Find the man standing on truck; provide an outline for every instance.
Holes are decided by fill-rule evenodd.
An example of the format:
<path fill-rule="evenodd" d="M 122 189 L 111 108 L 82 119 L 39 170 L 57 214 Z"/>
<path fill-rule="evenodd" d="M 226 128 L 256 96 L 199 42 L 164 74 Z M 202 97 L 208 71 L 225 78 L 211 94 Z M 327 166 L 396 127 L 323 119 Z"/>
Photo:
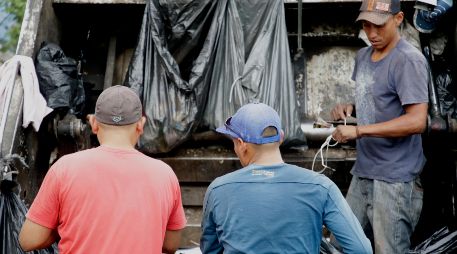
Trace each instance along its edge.
<path fill-rule="evenodd" d="M 422 148 L 421 134 L 426 127 L 428 103 L 428 64 L 422 53 L 400 37 L 399 28 L 404 19 L 399 0 L 363 0 L 358 18 L 371 44 L 358 52 L 352 77 L 356 83 L 355 104 L 339 104 L 331 112 L 333 120 L 345 119 L 357 110 L 357 126 L 338 125 L 332 135 L 335 140 L 341 143 L 356 139 L 357 159 L 351 172 L 353 176 L 346 198 L 368 236 L 374 236 L 375 254 L 384 253 L 388 254 L 408 252 L 410 245 L 410 237 L 418 221 L 422 207 L 423 191 L 421 187 L 419 175 L 426 161 Z"/>
<path fill-rule="evenodd" d="M 325 225 L 337 238 L 346 253 L 372 253 L 371 246 L 359 223 L 336 185 L 324 175 L 296 166 L 284 163 L 279 148 L 283 135 L 279 115 L 274 109 L 263 103 L 252 103 L 243 106 L 216 131 L 227 135 L 232 139 L 235 152 L 244 168 L 218 178 L 211 183 L 205 195 L 202 228 L 201 249 L 204 254 L 213 253 L 318 253 L 322 235 L 322 226 Z"/>
<path fill-rule="evenodd" d="M 179 183 L 172 169 L 161 161 L 148 157 L 135 149 L 135 145 L 143 131 L 145 119 L 142 115 L 142 107 L 139 97 L 130 88 L 123 86 L 113 86 L 102 92 L 96 103 L 95 115 L 89 115 L 89 122 L 100 143 L 99 147 L 67 155 L 59 159 L 49 170 L 37 195 L 29 211 L 19 237 L 20 244 L 24 251 L 44 248 L 52 244 L 60 237 L 59 246 L 59 253 L 174 253 L 180 244 L 181 230 L 185 227 L 186 221 L 182 205 Z"/>

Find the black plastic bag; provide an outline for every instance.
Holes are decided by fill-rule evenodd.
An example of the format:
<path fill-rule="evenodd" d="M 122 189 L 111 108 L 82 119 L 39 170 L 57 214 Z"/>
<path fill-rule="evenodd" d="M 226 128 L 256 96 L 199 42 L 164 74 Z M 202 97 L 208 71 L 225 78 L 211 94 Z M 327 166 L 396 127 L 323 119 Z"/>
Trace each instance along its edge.
<path fill-rule="evenodd" d="M 49 254 L 58 253 L 56 244 L 46 249 L 38 250 L 29 252 L 25 252 L 20 248 L 18 238 L 22 225 L 25 220 L 25 216 L 27 212 L 27 209 L 25 205 L 13 191 L 13 188 L 17 185 L 14 181 L 4 180 L 0 182 L 1 193 L 0 194 L 0 230 L 2 247 L 1 245 L 1 253 L 8 254 L 20 254 L 24 253 L 45 254 Z"/>
<path fill-rule="evenodd" d="M 453 81 L 452 74 L 451 70 L 447 69 L 441 69 L 436 78 L 436 82 L 437 92 L 439 99 L 440 107 L 443 114 L 450 114 L 452 118 L 457 118 L 457 100 L 451 92 L 453 87 L 455 90 L 455 85 Z"/>
<path fill-rule="evenodd" d="M 331 242 L 326 240 L 325 237 L 322 237 L 320 245 L 320 254 L 342 254 Z"/>
<path fill-rule="evenodd" d="M 73 58 L 66 57 L 62 49 L 57 44 L 43 42 L 37 55 L 35 66 L 39 83 L 40 91 L 46 99 L 48 107 L 65 111 L 69 110 L 69 113 L 82 117 L 85 105 L 85 93 L 82 79 L 78 73 L 77 63 Z"/>
<path fill-rule="evenodd" d="M 285 145 L 304 143 L 305 139 L 300 127 L 292 65 L 285 22 L 284 5 L 282 0 L 268 1 L 226 1 L 219 5 L 215 15 L 216 24 L 220 24 L 217 37 L 219 38 L 213 70 L 213 75 L 209 81 L 210 87 L 207 105 L 203 121 L 212 128 L 223 125 L 227 117 L 234 114 L 237 109 L 246 103 L 258 101 L 270 105 L 279 113 L 286 136 Z"/>
<path fill-rule="evenodd" d="M 408 252 L 408 254 L 449 254 L 457 252 L 457 231 L 451 232 L 446 226 L 436 232 L 429 238 L 424 241 Z"/>
<path fill-rule="evenodd" d="M 201 0 L 166 1 L 148 0 L 146 7 L 138 44 L 129 67 L 125 84 L 137 91 L 143 102 L 147 123 L 139 144 L 140 150 L 147 153 L 158 153 L 167 152 L 186 140 L 199 125 L 214 129 L 219 126 L 242 105 L 254 101 L 264 102 L 277 110 L 281 116 L 286 136 L 285 144 L 305 144 L 305 137 L 300 128 L 292 69 L 286 31 L 283 1 L 279 0 L 263 2 L 217 0 L 219 1 Z"/>

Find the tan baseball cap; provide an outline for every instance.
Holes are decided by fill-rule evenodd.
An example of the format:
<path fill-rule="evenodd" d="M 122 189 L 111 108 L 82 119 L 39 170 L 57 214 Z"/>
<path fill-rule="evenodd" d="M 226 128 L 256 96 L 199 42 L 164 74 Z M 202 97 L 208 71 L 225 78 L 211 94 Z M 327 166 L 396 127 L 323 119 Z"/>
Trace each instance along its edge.
<path fill-rule="evenodd" d="M 137 94 L 131 88 L 124 86 L 116 85 L 104 90 L 97 99 L 95 110 L 95 117 L 98 122 L 110 125 L 119 125 L 119 126 L 132 124 L 140 120 L 142 113 L 142 107 L 141 102 Z"/>
<path fill-rule="evenodd" d="M 365 20 L 370 22 L 376 25 L 381 25 L 385 24 L 390 16 L 397 13 L 401 11 L 400 4 L 400 0 L 363 0 L 360 9 L 360 13 L 356 21 Z"/>

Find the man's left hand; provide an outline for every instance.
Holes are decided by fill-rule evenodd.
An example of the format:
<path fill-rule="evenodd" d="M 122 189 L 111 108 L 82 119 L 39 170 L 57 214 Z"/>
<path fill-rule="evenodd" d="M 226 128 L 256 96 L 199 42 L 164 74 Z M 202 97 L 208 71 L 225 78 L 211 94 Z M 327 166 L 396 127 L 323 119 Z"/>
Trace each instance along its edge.
<path fill-rule="evenodd" d="M 345 143 L 349 141 L 349 140 L 353 140 L 357 138 L 357 127 L 355 126 L 342 125 L 338 125 L 335 130 L 332 134 L 333 139 L 334 139 L 339 143 Z"/>

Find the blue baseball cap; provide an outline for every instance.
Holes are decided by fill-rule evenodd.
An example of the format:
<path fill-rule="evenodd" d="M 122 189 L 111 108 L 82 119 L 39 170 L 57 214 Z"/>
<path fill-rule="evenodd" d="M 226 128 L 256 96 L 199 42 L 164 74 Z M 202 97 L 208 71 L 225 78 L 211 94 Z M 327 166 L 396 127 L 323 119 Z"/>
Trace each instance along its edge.
<path fill-rule="evenodd" d="M 271 107 L 262 103 L 251 103 L 243 106 L 232 116 L 227 119 L 224 125 L 216 129 L 217 132 L 231 136 L 233 138 L 239 138 L 245 142 L 256 144 L 266 144 L 280 141 L 281 123 L 278 113 Z M 274 127 L 277 131 L 277 135 L 265 137 L 262 134 L 267 127 Z"/>
<path fill-rule="evenodd" d="M 440 19 L 453 5 L 453 0 L 437 0 L 437 5 L 431 10 L 416 9 L 414 14 L 413 21 L 415 27 L 419 32 L 426 33 L 430 33 L 434 31 Z"/>

